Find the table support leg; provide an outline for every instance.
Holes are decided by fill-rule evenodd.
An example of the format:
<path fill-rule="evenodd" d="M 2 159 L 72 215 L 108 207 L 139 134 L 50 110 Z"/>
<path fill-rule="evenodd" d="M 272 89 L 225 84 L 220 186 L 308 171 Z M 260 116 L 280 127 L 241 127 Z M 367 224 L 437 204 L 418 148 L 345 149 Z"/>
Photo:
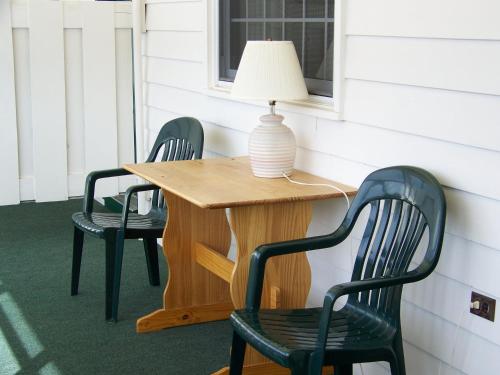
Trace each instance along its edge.
<path fill-rule="evenodd" d="M 248 277 L 249 257 L 256 247 L 262 244 L 301 238 L 305 237 L 312 215 L 311 202 L 289 202 L 273 204 L 231 208 L 231 226 L 236 237 L 238 251 L 230 287 L 231 297 L 236 309 L 243 308 L 245 304 L 246 289 Z M 305 253 L 298 253 L 269 259 L 266 268 L 262 301 L 262 308 L 272 308 L 278 305 L 282 308 L 301 308 L 305 306 L 311 283 L 311 273 L 309 263 Z M 262 356 L 252 348 L 247 346 L 245 358 L 245 366 L 249 374 L 253 373 L 251 369 L 258 369 L 261 364 L 269 371 L 275 365 L 269 364 L 267 359 Z M 280 373 L 278 365 L 276 374 Z M 271 374 L 276 372 L 265 372 Z"/>
<path fill-rule="evenodd" d="M 138 333 L 155 331 L 165 328 L 217 320 L 227 319 L 234 308 L 230 299 L 229 286 L 224 280 L 200 266 L 195 260 L 196 243 L 202 243 L 226 257 L 230 246 L 231 234 L 225 209 L 203 209 L 167 191 L 163 191 L 168 207 L 168 220 L 163 237 L 163 251 L 168 263 L 168 280 L 164 295 L 164 307 L 137 320 L 136 329 Z"/>

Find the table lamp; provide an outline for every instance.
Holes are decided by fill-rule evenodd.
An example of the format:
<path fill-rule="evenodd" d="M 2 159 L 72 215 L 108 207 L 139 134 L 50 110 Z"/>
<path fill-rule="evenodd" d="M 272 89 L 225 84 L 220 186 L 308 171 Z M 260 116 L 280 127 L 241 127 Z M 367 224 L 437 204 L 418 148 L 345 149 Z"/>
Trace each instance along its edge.
<path fill-rule="evenodd" d="M 294 133 L 282 123 L 284 117 L 275 113 L 275 103 L 279 100 L 299 100 L 308 98 L 308 93 L 294 46 L 291 41 L 247 41 L 231 92 L 231 96 L 244 99 L 259 100 L 268 100 L 270 107 L 270 113 L 260 117 L 261 122 L 252 132 L 249 139 L 249 154 L 253 174 L 258 177 L 277 178 L 290 175 L 293 171 L 296 148 Z"/>

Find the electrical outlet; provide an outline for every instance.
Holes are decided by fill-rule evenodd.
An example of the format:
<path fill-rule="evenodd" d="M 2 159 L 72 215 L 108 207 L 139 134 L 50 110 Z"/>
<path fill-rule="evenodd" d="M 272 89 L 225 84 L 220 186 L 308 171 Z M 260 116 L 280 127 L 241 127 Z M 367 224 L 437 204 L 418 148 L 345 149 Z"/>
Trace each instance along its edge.
<path fill-rule="evenodd" d="M 471 303 L 470 312 L 476 315 L 489 320 L 493 322 L 494 321 L 496 304 L 496 300 L 485 296 L 475 292 L 472 292 L 471 297 Z"/>

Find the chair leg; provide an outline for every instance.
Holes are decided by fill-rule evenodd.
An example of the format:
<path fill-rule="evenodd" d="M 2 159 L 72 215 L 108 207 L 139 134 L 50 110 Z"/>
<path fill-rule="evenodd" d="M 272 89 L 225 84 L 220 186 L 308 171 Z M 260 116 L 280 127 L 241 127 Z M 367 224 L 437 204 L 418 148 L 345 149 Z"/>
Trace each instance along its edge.
<path fill-rule="evenodd" d="M 123 259 L 124 239 L 124 232 L 119 230 L 116 234 L 116 241 L 114 263 L 113 283 L 112 288 L 112 306 L 111 317 L 114 322 L 118 321 L 117 320 L 118 310 L 120 289 L 121 281 L 121 275 Z"/>
<path fill-rule="evenodd" d="M 242 373 L 246 346 L 246 342 L 235 332 L 233 332 L 233 337 L 231 351 L 230 370 L 229 375 L 241 375 Z"/>
<path fill-rule="evenodd" d="M 391 375 L 406 375 L 405 366 L 404 353 L 401 335 L 400 334 L 395 338 L 394 345 L 394 353 L 392 361 L 390 361 Z"/>
<path fill-rule="evenodd" d="M 79 282 L 81 263 L 83 246 L 84 236 L 84 232 L 79 229 L 75 227 L 74 229 L 73 250 L 72 268 L 71 289 L 71 295 L 77 295 L 78 293 Z"/>
<path fill-rule="evenodd" d="M 308 362 L 304 362 L 306 363 L 297 364 L 291 367 L 290 369 L 291 371 L 291 375 L 303 375 L 310 374 L 308 366 Z"/>
<path fill-rule="evenodd" d="M 352 364 L 346 364 L 342 365 L 335 365 L 334 368 L 334 375 L 352 375 L 353 373 L 353 368 Z"/>
<path fill-rule="evenodd" d="M 310 368 L 310 363 L 311 358 L 308 354 L 301 352 L 293 353 L 290 359 L 290 365 L 291 375 L 321 375 L 321 366 L 318 368 Z"/>
<path fill-rule="evenodd" d="M 105 319 L 109 321 L 112 317 L 113 289 L 115 269 L 116 245 L 116 233 L 113 233 L 105 237 L 106 246 L 105 263 Z"/>
<path fill-rule="evenodd" d="M 143 241 L 144 248 L 146 259 L 148 273 L 150 285 L 155 286 L 160 285 L 159 273 L 158 254 L 157 242 L 156 238 L 144 238 Z"/>

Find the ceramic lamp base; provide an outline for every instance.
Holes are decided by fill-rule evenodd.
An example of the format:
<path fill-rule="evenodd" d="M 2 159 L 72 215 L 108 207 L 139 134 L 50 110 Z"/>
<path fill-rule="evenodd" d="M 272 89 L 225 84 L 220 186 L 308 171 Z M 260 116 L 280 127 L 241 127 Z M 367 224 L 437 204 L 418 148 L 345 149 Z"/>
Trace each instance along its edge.
<path fill-rule="evenodd" d="M 289 128 L 282 124 L 284 117 L 280 115 L 269 114 L 260 117 L 261 124 L 254 129 L 249 138 L 249 153 L 252 171 L 255 176 L 267 178 L 276 178 L 283 177 L 283 172 L 288 176 L 292 174 L 294 164 L 296 148 L 295 138 L 293 133 Z"/>

